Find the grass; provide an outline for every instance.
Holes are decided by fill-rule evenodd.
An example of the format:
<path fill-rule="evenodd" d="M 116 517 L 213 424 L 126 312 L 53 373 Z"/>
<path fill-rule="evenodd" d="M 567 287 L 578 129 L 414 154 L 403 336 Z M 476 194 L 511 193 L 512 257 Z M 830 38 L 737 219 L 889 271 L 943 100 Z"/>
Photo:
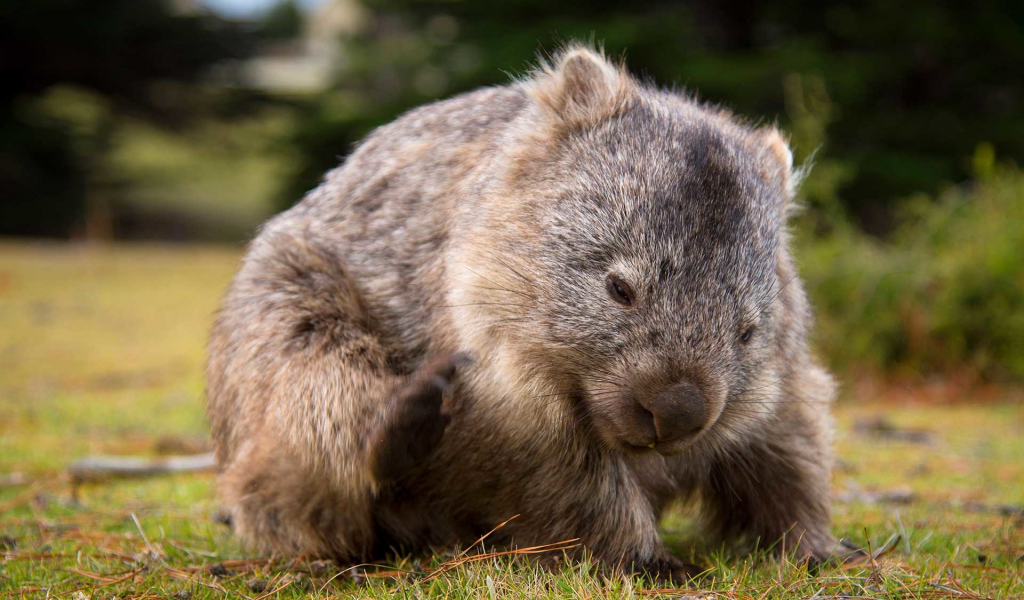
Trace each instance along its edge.
<path fill-rule="evenodd" d="M 1024 588 L 1024 407 L 1005 396 L 982 403 L 915 404 L 910 400 L 847 398 L 837 406 L 839 463 L 835 477 L 835 533 L 884 552 L 873 564 L 809 573 L 800 565 L 691 544 L 692 518 L 682 507 L 664 521 L 663 536 L 678 556 L 709 565 L 708 577 L 694 589 L 659 591 L 650 581 L 601 575 L 585 563 L 546 573 L 525 557 L 465 555 L 474 561 L 458 565 L 453 551 L 427 558 L 404 557 L 387 566 L 351 571 L 301 557 L 262 557 L 247 552 L 212 516 L 217 506 L 211 474 L 198 474 L 84 485 L 74 491 L 60 473 L 73 458 L 88 454 L 147 454 L 202 445 L 206 429 L 201 407 L 204 338 L 221 291 L 238 263 L 237 249 L 137 246 L 92 247 L 0 243 L 0 482 L 20 472 L 25 484 L 0 483 L 0 598 L 264 598 L 337 597 L 526 598 L 698 596 L 762 600 L 800 598 L 1022 598 Z"/>

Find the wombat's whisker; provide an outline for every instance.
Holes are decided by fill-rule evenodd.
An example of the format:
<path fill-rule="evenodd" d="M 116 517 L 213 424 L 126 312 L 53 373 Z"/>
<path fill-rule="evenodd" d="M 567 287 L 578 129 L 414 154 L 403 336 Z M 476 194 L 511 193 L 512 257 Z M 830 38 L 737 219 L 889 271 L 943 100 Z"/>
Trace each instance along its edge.
<path fill-rule="evenodd" d="M 498 326 L 516 323 L 532 322 L 533 320 L 527 317 L 508 317 L 504 318 L 491 321 L 486 325 L 490 326 Z"/>
<path fill-rule="evenodd" d="M 748 321 L 756 321 L 771 307 L 775 300 L 793 281 L 797 279 L 797 275 L 794 274 L 773 294 L 769 297 L 764 297 L 758 302 L 756 304 L 758 308 L 746 315 Z"/>
<path fill-rule="evenodd" d="M 731 405 L 757 403 L 768 400 L 778 399 L 783 397 L 783 391 L 777 388 L 773 390 L 767 390 L 757 395 L 744 396 L 737 399 L 727 401 L 727 405 Z"/>
<path fill-rule="evenodd" d="M 612 384 L 617 386 L 627 383 L 624 378 L 605 369 L 596 367 L 592 365 L 580 362 L 576 360 L 566 357 L 565 360 L 572 365 L 581 369 L 584 373 L 588 373 L 587 378 L 595 381 Z"/>
<path fill-rule="evenodd" d="M 744 397 L 728 401 L 728 405 L 761 404 L 769 404 L 778 403 L 783 404 L 787 403 L 792 404 L 801 404 L 810 406 L 821 405 L 828 405 L 832 403 L 831 399 L 821 400 L 813 400 L 783 395 L 782 390 L 776 390 L 760 396 Z"/>
<path fill-rule="evenodd" d="M 466 270 L 483 279 L 495 286 L 494 288 L 476 285 L 477 288 L 498 291 L 502 291 L 515 294 L 533 300 L 537 300 L 537 296 L 503 286 L 489 278 L 475 271 L 467 266 L 463 266 Z"/>
<path fill-rule="evenodd" d="M 498 302 L 477 302 L 475 303 L 469 303 L 450 305 L 440 305 L 440 307 L 445 308 L 469 307 L 474 306 L 492 306 L 515 307 L 527 307 L 530 305 Z"/>
<path fill-rule="evenodd" d="M 760 387 L 743 389 L 733 392 L 733 397 L 739 397 L 747 393 L 761 390 L 778 385 L 793 375 L 793 371 L 789 370 L 784 373 L 781 377 Z"/>
<path fill-rule="evenodd" d="M 562 397 L 570 397 L 581 394 L 585 394 L 587 398 L 598 398 L 610 396 L 614 396 L 620 393 L 619 390 L 608 390 L 593 392 L 583 389 L 573 389 L 562 392 L 532 396 L 531 399 L 546 399 Z"/>
<path fill-rule="evenodd" d="M 535 280 L 532 279 L 523 274 L 518 270 L 505 262 L 501 257 L 494 258 L 499 264 L 503 266 L 515 275 L 524 281 L 528 283 L 533 284 Z"/>
<path fill-rule="evenodd" d="M 573 389 L 560 392 L 531 396 L 530 399 L 541 399 L 553 397 L 566 396 L 571 395 L 577 393 L 584 393 L 586 390 L 578 389 Z"/>
<path fill-rule="evenodd" d="M 584 368 L 589 371 L 594 371 L 625 384 L 625 378 L 620 375 L 613 373 L 609 369 L 589 363 L 582 363 L 568 359 L 577 366 Z M 591 361 L 598 362 L 598 358 L 586 352 L 577 346 L 563 343 L 564 347 L 568 349 L 573 350 L 580 354 L 586 359 Z"/>
<path fill-rule="evenodd" d="M 739 411 L 733 411 L 723 414 L 720 420 L 729 420 L 757 426 L 763 424 L 762 420 L 764 415 Z"/>
<path fill-rule="evenodd" d="M 478 289 L 491 291 L 495 291 L 509 293 L 517 295 L 532 300 L 536 300 L 536 298 L 528 295 L 522 292 L 505 288 L 485 286 L 479 285 L 472 285 L 471 287 Z"/>
<path fill-rule="evenodd" d="M 492 260 L 500 265 L 522 280 L 533 285 L 534 281 L 506 262 L 504 258 L 494 253 L 493 248 L 487 247 L 480 243 L 472 243 L 473 246 L 483 250 L 484 254 Z"/>
<path fill-rule="evenodd" d="M 752 404 L 760 405 L 783 404 L 801 404 L 810 406 L 819 405 L 829 405 L 833 403 L 829 401 L 802 400 L 789 398 L 781 398 L 777 400 L 771 400 L 757 399 L 749 401 L 745 400 L 737 401 L 729 401 L 729 404 L 733 405 Z"/>

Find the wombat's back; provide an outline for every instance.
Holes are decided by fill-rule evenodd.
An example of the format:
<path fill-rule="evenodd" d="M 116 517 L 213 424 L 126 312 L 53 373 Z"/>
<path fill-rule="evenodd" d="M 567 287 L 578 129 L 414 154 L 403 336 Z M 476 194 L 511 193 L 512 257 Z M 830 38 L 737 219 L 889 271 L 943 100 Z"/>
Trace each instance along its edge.
<path fill-rule="evenodd" d="M 395 121 L 376 130 L 362 142 L 343 164 L 326 175 L 322 184 L 285 216 L 329 221 L 330 230 L 343 239 L 373 244 L 366 252 L 357 252 L 357 264 L 370 254 L 384 261 L 394 258 L 396 250 L 422 244 L 429 235 L 444 234 L 447 223 L 462 210 L 459 206 L 469 180 L 494 157 L 503 131 L 526 106 L 526 97 L 518 87 L 503 86 L 482 89 L 412 110 Z"/>

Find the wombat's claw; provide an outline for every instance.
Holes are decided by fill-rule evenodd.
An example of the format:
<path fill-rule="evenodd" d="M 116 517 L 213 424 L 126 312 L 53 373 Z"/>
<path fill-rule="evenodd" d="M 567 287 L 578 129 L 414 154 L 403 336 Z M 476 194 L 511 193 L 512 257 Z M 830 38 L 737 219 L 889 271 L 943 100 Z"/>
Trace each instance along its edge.
<path fill-rule="evenodd" d="M 468 358 L 460 354 L 453 354 L 429 360 L 409 377 L 408 381 L 393 393 L 389 400 L 390 406 L 384 422 L 377 430 L 372 440 L 371 458 L 373 475 L 380 482 L 392 481 L 407 473 L 437 446 L 450 419 L 449 415 L 441 411 L 443 395 L 451 390 L 453 378 L 458 367 L 469 364 Z"/>
<path fill-rule="evenodd" d="M 866 550 L 845 539 L 840 539 L 839 546 L 833 554 L 844 563 L 857 563 L 870 557 Z"/>
<path fill-rule="evenodd" d="M 871 558 L 867 551 L 860 547 L 845 539 L 839 539 L 832 546 L 827 549 L 812 553 L 808 558 L 810 568 L 817 569 L 829 564 L 834 565 L 856 564 L 867 561 Z"/>
<path fill-rule="evenodd" d="M 705 573 L 707 569 L 695 564 L 687 563 L 673 556 L 658 560 L 643 570 L 658 584 L 677 586 L 683 586 L 688 585 Z"/>

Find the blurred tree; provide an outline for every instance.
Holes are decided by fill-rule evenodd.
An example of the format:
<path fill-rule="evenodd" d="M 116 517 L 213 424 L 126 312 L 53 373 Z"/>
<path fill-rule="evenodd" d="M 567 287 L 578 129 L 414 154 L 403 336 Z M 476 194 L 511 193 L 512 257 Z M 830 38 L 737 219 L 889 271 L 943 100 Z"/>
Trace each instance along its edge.
<path fill-rule="evenodd" d="M 270 40 L 285 40 L 297 38 L 302 33 L 303 23 L 303 16 L 296 0 L 282 0 L 271 8 L 261 20 L 258 32 L 261 37 Z"/>
<path fill-rule="evenodd" d="M 0 3 L 0 234 L 65 236 L 93 224 L 92 230 L 102 234 L 102 215 L 108 208 L 109 182 L 102 173 L 103 155 L 109 147 L 119 119 L 130 116 L 169 126 L 182 124 L 212 106 L 199 99 L 196 82 L 209 66 L 225 59 L 245 57 L 250 47 L 249 35 L 240 28 L 207 14 L 177 14 L 164 0 L 93 0 L 85 3 L 72 0 L 35 0 Z M 97 110 L 90 111 L 87 126 L 61 117 L 67 106 L 54 107 L 44 99 L 57 89 L 83 90 Z"/>
<path fill-rule="evenodd" d="M 787 127 L 802 118 L 796 142 L 827 143 L 817 157 L 819 165 L 829 164 L 836 200 L 864 229 L 881 234 L 894 228 L 893 199 L 919 191 L 932 192 L 970 176 L 972 152 L 979 142 L 990 142 L 999 156 L 1022 160 L 1024 150 L 1024 4 L 1014 0 L 982 0 L 972 3 L 934 2 L 930 0 L 810 2 L 805 0 L 727 1 L 714 0 L 617 2 L 609 0 L 567 0 L 554 6 L 542 0 L 455 2 L 447 0 L 363 0 L 371 24 L 361 33 L 344 40 L 349 69 L 337 87 L 354 101 L 325 122 L 325 110 L 311 109 L 306 116 L 321 134 L 294 140 L 305 149 L 305 161 L 282 204 L 297 200 L 295 192 L 315 185 L 317 176 L 350 148 L 356 137 L 414 105 L 476 87 L 508 81 L 507 71 L 528 68 L 538 48 L 553 49 L 560 39 L 596 39 L 615 57 L 627 52 L 631 69 L 662 84 L 680 84 L 748 115 L 778 115 Z M 812 126 L 813 113 L 789 114 L 785 81 L 794 73 L 828 98 L 826 120 Z M 806 157 L 815 147 L 796 147 L 798 156 Z M 337 94 L 321 102 L 336 103 Z M 327 131 L 338 133 L 331 144 Z"/>

